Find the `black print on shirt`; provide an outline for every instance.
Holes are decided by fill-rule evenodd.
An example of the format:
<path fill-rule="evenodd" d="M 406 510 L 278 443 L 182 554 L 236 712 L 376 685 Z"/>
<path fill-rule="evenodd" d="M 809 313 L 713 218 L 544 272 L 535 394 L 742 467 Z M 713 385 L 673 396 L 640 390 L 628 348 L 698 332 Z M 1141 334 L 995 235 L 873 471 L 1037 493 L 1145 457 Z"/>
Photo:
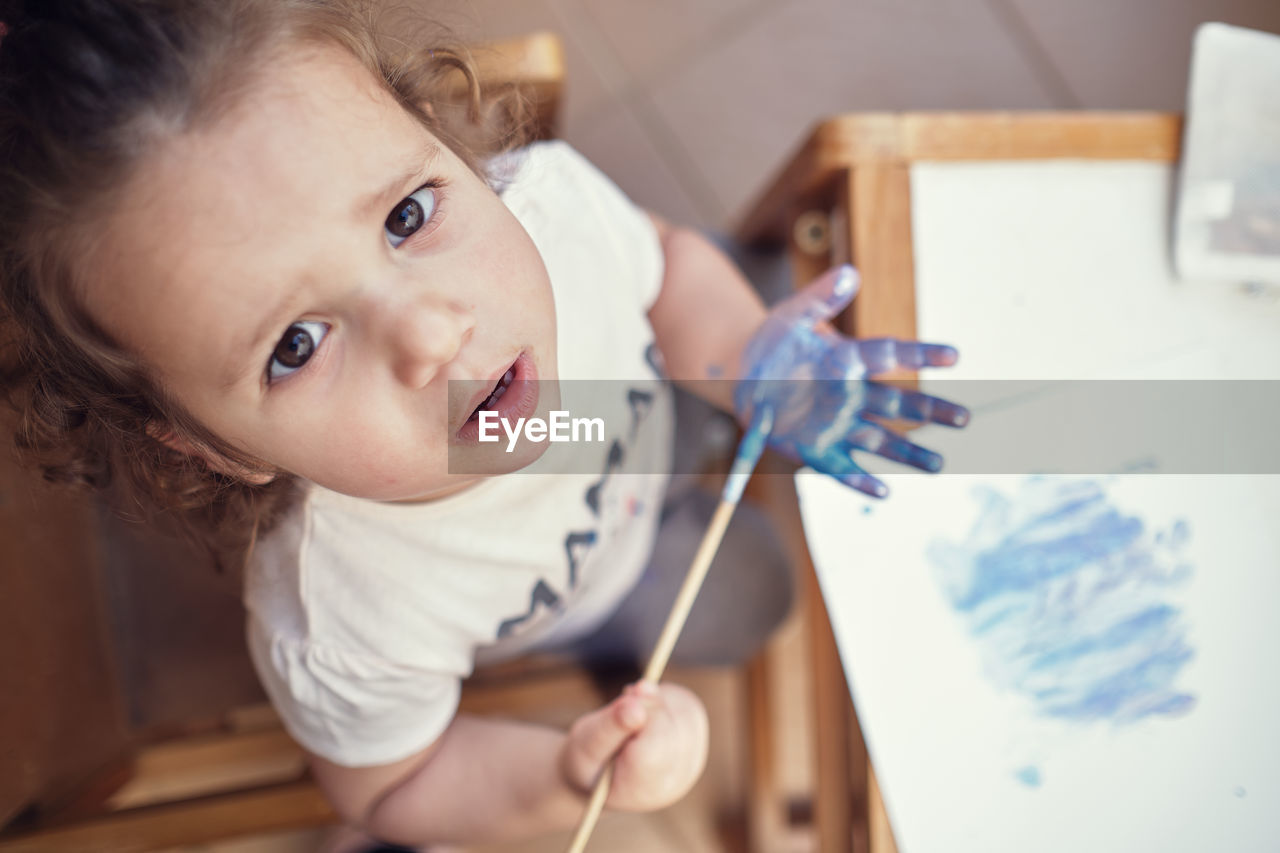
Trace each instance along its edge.
<path fill-rule="evenodd" d="M 653 403 L 653 393 L 633 388 L 628 390 L 627 397 L 632 417 L 630 436 L 632 442 L 636 439 L 640 422 L 646 417 Z"/>
<path fill-rule="evenodd" d="M 614 468 L 619 467 L 625 456 L 625 451 L 620 442 L 615 439 L 612 443 L 608 454 L 604 471 L 601 477 L 597 482 L 590 486 L 584 496 L 584 500 L 594 515 L 599 516 L 600 504 L 600 494 Z"/>
<path fill-rule="evenodd" d="M 588 531 L 577 531 L 569 533 L 565 541 L 565 549 L 568 561 L 568 579 L 569 589 L 576 588 L 578 567 L 596 541 L 598 533 L 594 530 Z"/>
<path fill-rule="evenodd" d="M 598 540 L 598 529 L 570 531 L 565 539 L 564 546 L 568 569 L 567 585 L 569 590 L 575 589 L 578 582 L 578 570 Z M 528 613 L 502 621 L 498 630 L 498 640 L 508 637 L 536 614 L 539 605 L 556 610 L 562 609 L 562 600 L 543 579 L 539 579 L 531 594 Z M 599 518 L 602 491 L 614 470 L 622 465 L 626 452 L 624 446 L 616 438 L 611 444 L 600 479 L 591 485 L 584 494 L 584 501 L 595 517 Z M 632 416 L 630 440 L 635 441 L 639 426 L 652 409 L 654 394 L 634 387 L 627 390 L 627 400 Z M 646 348 L 643 358 L 659 379 L 664 378 L 662 355 L 652 342 Z"/>
<path fill-rule="evenodd" d="M 532 618 L 537 611 L 539 605 L 554 610 L 559 610 L 561 605 L 561 598 L 541 578 L 532 591 L 528 612 L 520 616 L 505 620 L 499 626 L 497 637 L 501 639 L 511 635 L 518 626 Z"/>
<path fill-rule="evenodd" d="M 656 344 L 651 342 L 646 348 L 644 354 L 644 359 L 657 378 L 662 379 L 666 378 L 664 359 Z"/>

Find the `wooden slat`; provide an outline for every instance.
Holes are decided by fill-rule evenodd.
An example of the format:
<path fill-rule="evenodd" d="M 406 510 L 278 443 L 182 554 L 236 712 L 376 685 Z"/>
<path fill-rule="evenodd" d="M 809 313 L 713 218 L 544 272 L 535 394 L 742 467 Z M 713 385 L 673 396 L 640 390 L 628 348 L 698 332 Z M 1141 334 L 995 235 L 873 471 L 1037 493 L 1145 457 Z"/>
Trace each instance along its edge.
<path fill-rule="evenodd" d="M 862 274 L 862 287 L 851 311 L 846 312 L 845 330 L 856 337 L 892 337 L 915 340 L 917 331 L 909 165 L 897 162 L 872 162 L 858 165 L 847 173 L 840 198 L 842 215 L 847 231 L 842 242 L 850 247 L 850 258 Z M 851 765 L 864 771 L 860 802 L 865 810 L 869 853 L 896 853 L 892 831 L 868 757 L 865 741 L 859 728 L 853 740 L 854 752 L 850 758 Z M 914 385 L 915 371 L 897 370 L 883 377 L 899 380 L 897 384 Z M 905 424 L 889 425 L 901 432 Z"/>
<path fill-rule="evenodd" d="M 870 828 L 870 853 L 898 853 L 898 849 L 876 777 L 873 772 L 869 777 L 868 796 L 868 809 Z"/>
<path fill-rule="evenodd" d="M 496 714 L 518 717 L 524 712 L 536 709 L 544 710 L 553 704 L 559 707 L 579 708 L 585 710 L 596 707 L 607 700 L 585 670 L 569 662 L 536 659 L 525 659 L 478 671 L 476 676 L 464 682 L 459 712 L 483 715 Z"/>
<path fill-rule="evenodd" d="M 108 809 L 119 810 L 246 788 L 299 780 L 306 772 L 306 755 L 282 728 L 252 732 L 190 738 L 155 745 L 142 750 L 135 758 L 133 778 L 106 801 Z"/>
<path fill-rule="evenodd" d="M 480 78 L 485 83 L 496 85 L 531 85 L 560 84 L 565 76 L 564 53 L 559 36 L 549 32 L 535 32 L 523 37 L 485 44 L 473 48 L 473 60 Z"/>
<path fill-rule="evenodd" d="M 754 479 L 760 504 L 766 508 L 798 577 L 797 617 L 808 649 L 807 663 L 812 677 L 806 705 L 811 716 L 813 778 L 808 788 L 812 798 L 812 834 L 816 849 L 822 853 L 865 853 L 867 845 L 854 846 L 855 832 L 866 838 L 866 826 L 855 827 L 855 771 L 849 760 L 852 753 L 849 694 L 813 566 L 807 551 L 793 479 L 794 465 L 769 452 L 761 459 Z M 771 849 L 786 847 L 785 841 Z"/>
<path fill-rule="evenodd" d="M 824 853 L 864 853 L 867 846 L 854 840 L 866 838 L 866 826 L 855 826 L 856 781 L 858 773 L 850 764 L 851 708 L 850 695 L 815 571 L 806 547 L 793 480 L 789 478 L 769 477 L 785 502 L 785 512 L 775 508 L 770 515 L 779 525 L 783 537 L 794 543 L 792 559 L 800 584 L 800 604 L 808 634 L 812 673 L 813 752 L 815 766 L 813 817 L 817 848 Z M 790 255 L 794 285 L 800 286 L 810 281 L 831 265 L 831 256 L 807 254 L 793 243 Z"/>
<path fill-rule="evenodd" d="M 831 119 L 816 126 L 800 149 L 789 158 L 785 167 L 758 198 L 735 231 L 741 241 L 747 244 L 782 245 L 789 239 L 790 224 L 801 210 L 813 207 L 825 209 L 831 207 L 831 183 L 834 177 L 862 159 L 895 159 L 899 150 L 899 117 L 893 114 L 860 114 Z"/>
<path fill-rule="evenodd" d="M 1164 113 L 1103 113 L 1017 112 L 1011 113 L 948 113 L 932 114 L 910 113 L 902 116 L 900 158 L 905 161 L 1085 159 L 1171 161 L 1177 159 L 1180 149 L 1182 122 L 1180 115 Z"/>
<path fill-rule="evenodd" d="M 107 808 L 106 804 L 117 792 L 130 783 L 134 776 L 134 753 L 132 749 L 124 749 L 118 758 L 83 779 L 78 780 L 69 793 L 39 809 L 37 820 L 42 824 L 64 823 L 99 814 Z"/>
<path fill-rule="evenodd" d="M 39 830 L 0 838 L 0 851 L 99 851 L 111 853 L 188 845 L 290 828 L 321 825 L 337 820 L 315 785 L 305 778 L 306 755 L 284 731 L 270 706 L 258 706 L 235 717 L 244 730 L 192 736 L 158 742 L 141 750 L 132 761 L 132 778 L 109 798 L 106 810 L 45 826 Z M 597 686 L 581 668 L 559 660 L 533 658 L 482 670 L 464 685 L 461 709 L 465 713 L 519 715 L 526 710 L 560 706 L 588 709 L 602 702 Z"/>
<path fill-rule="evenodd" d="M 853 307 L 836 322 L 851 335 L 914 338 L 916 329 L 908 167 L 887 155 L 897 144 L 884 124 L 872 122 L 875 142 L 863 150 L 870 161 L 838 172 L 834 200 L 832 257 L 820 257 L 792 251 L 797 286 L 810 279 L 830 264 L 854 261 L 862 275 L 862 289 Z M 888 822 L 881 805 L 871 794 L 870 769 L 835 640 L 810 561 L 804 561 L 805 593 L 813 654 L 815 727 L 819 733 L 814 818 L 819 850 L 855 851 L 859 853 L 872 849 L 874 832 L 882 845 Z M 830 137 L 818 149 L 830 151 Z"/>
<path fill-rule="evenodd" d="M 748 830 L 747 846 L 750 853 L 771 853 L 780 847 L 785 826 L 784 813 L 784 796 L 778 780 L 776 745 L 773 735 L 775 720 L 773 708 L 775 680 L 769 655 L 771 649 L 767 649 L 747 664 L 746 699 L 750 726 L 749 737 L 749 753 L 750 769 L 746 798 Z"/>
<path fill-rule="evenodd" d="M 533 104 L 538 138 L 552 138 L 555 134 L 565 73 L 563 44 L 555 33 L 537 32 L 523 37 L 476 46 L 471 54 L 482 87 L 489 89 L 518 88 Z"/>
<path fill-rule="evenodd" d="M 242 706 L 229 710 L 223 717 L 223 726 L 227 731 L 245 733 L 280 728 L 282 724 L 278 714 L 270 703 L 264 702 L 251 705 Z"/>
<path fill-rule="evenodd" d="M 937 113 L 857 113 L 834 117 L 819 123 L 751 207 L 735 232 L 744 243 L 781 245 L 786 239 L 786 229 L 799 209 L 829 204 L 837 175 L 859 166 L 929 161 L 1080 158 L 1173 161 L 1179 157 L 1182 121 L 1178 114 L 1147 112 L 941 112 Z"/>
<path fill-rule="evenodd" d="M 0 404 L 0 496 L 0 619 L 6 641 L 0 645 L 0 826 L 31 805 L 43 813 L 85 804 L 77 795 L 88 776 L 102 782 L 125 765 L 130 742 L 103 603 L 103 585 L 92 501 L 85 494 L 43 484 L 36 472 L 19 467 L 11 452 L 12 414 Z M 109 794 L 110 783 L 96 790 Z"/>
<path fill-rule="evenodd" d="M 819 850 L 825 853 L 862 853 L 868 846 L 854 842 L 856 837 L 866 837 L 866 826 L 855 826 L 855 804 L 858 798 L 854 771 L 848 759 L 851 753 L 850 695 L 812 563 L 806 560 L 799 568 L 803 586 L 803 603 L 809 628 L 812 660 L 816 774 L 814 802 L 814 824 Z"/>
<path fill-rule="evenodd" d="M 291 784 L 115 813 L 65 826 L 48 828 L 16 836 L 0 837 L 0 853 L 141 853 L 181 845 L 199 844 L 246 835 L 261 834 L 286 829 L 331 824 L 338 820 L 318 788 L 310 780 Z"/>
<path fill-rule="evenodd" d="M 844 330 L 861 338 L 875 337 L 916 338 L 916 311 L 910 199 L 910 168 L 901 164 L 872 164 L 859 166 L 849 172 L 843 186 L 842 205 L 847 214 L 852 261 L 861 274 L 861 288 L 852 308 L 850 320 Z M 888 375 L 894 378 L 910 375 L 907 371 Z"/>

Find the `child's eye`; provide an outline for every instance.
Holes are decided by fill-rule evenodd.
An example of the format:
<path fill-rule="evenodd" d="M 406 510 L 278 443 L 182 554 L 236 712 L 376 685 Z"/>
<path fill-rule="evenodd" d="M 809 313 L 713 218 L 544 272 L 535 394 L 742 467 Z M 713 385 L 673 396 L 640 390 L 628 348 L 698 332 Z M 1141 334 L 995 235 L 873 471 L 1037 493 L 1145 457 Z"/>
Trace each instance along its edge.
<path fill-rule="evenodd" d="M 268 382 L 272 382 L 289 375 L 304 366 L 318 347 L 329 330 L 329 326 L 323 323 L 310 321 L 298 321 L 290 326 L 277 344 L 268 365 Z"/>
<path fill-rule="evenodd" d="M 437 201 L 435 187 L 425 185 L 397 204 L 385 221 L 384 226 L 388 240 L 393 247 L 397 247 L 416 232 L 431 219 L 435 211 Z"/>

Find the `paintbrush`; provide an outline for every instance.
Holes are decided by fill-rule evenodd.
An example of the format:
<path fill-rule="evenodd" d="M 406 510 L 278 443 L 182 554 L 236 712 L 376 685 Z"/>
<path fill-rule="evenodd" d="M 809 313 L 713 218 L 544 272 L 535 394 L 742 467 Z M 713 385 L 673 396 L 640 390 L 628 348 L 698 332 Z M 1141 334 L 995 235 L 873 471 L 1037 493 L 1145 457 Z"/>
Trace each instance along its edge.
<path fill-rule="evenodd" d="M 731 518 L 742 496 L 745 487 L 763 451 L 773 424 L 772 410 L 762 404 L 739 444 L 732 467 L 723 488 L 720 502 L 710 522 L 645 669 L 642 680 L 651 684 L 658 684 Z M 610 789 L 614 766 L 612 758 L 596 782 L 584 813 L 568 849 L 569 853 L 582 853 L 601 814 Z"/>

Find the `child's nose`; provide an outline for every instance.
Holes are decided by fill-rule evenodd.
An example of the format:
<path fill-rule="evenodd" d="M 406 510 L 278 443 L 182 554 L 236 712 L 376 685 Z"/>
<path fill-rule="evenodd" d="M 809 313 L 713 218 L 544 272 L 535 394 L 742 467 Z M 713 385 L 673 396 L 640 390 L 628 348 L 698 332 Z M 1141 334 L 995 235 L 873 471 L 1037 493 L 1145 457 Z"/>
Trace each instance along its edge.
<path fill-rule="evenodd" d="M 415 302 L 401 304 L 389 317 L 389 341 L 391 345 L 392 368 L 398 381 L 410 387 L 419 388 L 429 383 L 439 369 L 455 358 L 471 336 L 475 323 L 473 314 L 463 306 L 443 300 L 421 299 Z"/>

